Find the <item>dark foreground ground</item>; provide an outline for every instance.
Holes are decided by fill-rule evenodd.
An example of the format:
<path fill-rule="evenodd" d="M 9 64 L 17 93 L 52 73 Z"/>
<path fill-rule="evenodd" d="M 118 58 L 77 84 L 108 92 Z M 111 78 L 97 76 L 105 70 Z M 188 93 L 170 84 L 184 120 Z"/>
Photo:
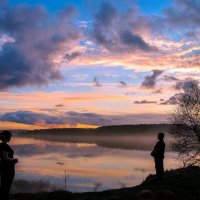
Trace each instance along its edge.
<path fill-rule="evenodd" d="M 28 194 L 16 194 L 11 196 L 11 200 L 196 200 L 196 199 L 200 200 L 200 167 L 189 167 L 165 172 L 165 176 L 164 180 L 155 180 L 155 177 L 150 175 L 141 185 L 133 187 L 106 191 L 102 192 L 79 193 L 61 192 L 63 191 L 57 192 L 46 193 Z"/>

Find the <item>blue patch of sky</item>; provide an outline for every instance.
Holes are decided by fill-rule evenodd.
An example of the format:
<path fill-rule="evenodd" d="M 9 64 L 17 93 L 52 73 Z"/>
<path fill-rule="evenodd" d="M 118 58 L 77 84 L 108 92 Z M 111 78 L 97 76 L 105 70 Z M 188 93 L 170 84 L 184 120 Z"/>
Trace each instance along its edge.
<path fill-rule="evenodd" d="M 94 78 L 96 77 L 101 85 L 112 83 L 117 84 L 115 85 L 120 84 L 120 80 L 128 84 L 129 85 L 136 85 L 140 84 L 143 80 L 145 76 L 151 74 L 148 72 L 136 72 L 135 70 L 129 69 L 125 69 L 121 66 L 112 67 L 102 66 L 91 66 L 89 67 L 78 67 L 74 69 L 70 69 L 62 70 L 62 71 L 64 78 L 63 80 L 55 81 L 43 86 L 25 86 L 22 88 L 13 88 L 8 91 L 8 92 L 13 93 L 21 93 L 44 92 L 62 91 L 79 92 L 89 92 L 93 90 L 95 84 L 94 82 Z"/>
<path fill-rule="evenodd" d="M 7 92 L 11 93 L 24 94 L 39 92 L 48 92 L 51 90 L 47 89 L 51 86 L 50 85 L 36 86 L 30 85 L 32 86 L 25 86 L 21 87 L 17 88 L 19 87 L 9 89 Z"/>
<path fill-rule="evenodd" d="M 82 67 L 84 68 L 78 67 L 75 69 L 68 70 L 64 70 L 63 74 L 65 77 L 65 81 L 71 83 L 92 83 L 94 79 L 94 77 L 97 77 L 100 83 L 102 82 L 105 83 L 117 83 L 120 81 L 124 81 L 128 83 L 137 83 L 139 78 L 140 78 L 138 73 L 131 69 L 124 69 L 123 67 L 119 66 L 112 67 L 102 66 L 92 66 L 88 67 Z"/>
<path fill-rule="evenodd" d="M 38 6 L 42 6 L 46 9 L 48 13 L 53 16 L 57 15 L 58 12 L 65 8 L 69 6 L 74 6 L 75 10 L 76 8 L 78 12 L 76 17 L 77 21 L 79 20 L 79 16 L 80 12 L 79 13 L 79 8 L 77 8 L 74 4 L 70 3 L 70 1 L 63 0 L 59 0 L 59 2 L 54 0 L 51 1 L 47 0 L 10 0 L 10 5 L 13 6 L 21 5 Z M 84 11 L 84 15 L 86 16 L 87 15 L 87 11 Z"/>
<path fill-rule="evenodd" d="M 167 30 L 165 30 L 165 34 L 167 37 L 175 42 L 184 41 L 182 40 L 186 38 L 188 39 L 190 38 L 186 36 L 189 30 L 188 28 L 184 29 L 182 28 L 178 29 L 174 29 L 174 28 L 169 26 Z"/>
<path fill-rule="evenodd" d="M 162 14 L 163 10 L 167 7 L 168 7 L 172 4 L 172 0 L 136 0 L 137 4 L 142 12 L 143 14 L 148 15 L 158 15 Z"/>
<path fill-rule="evenodd" d="M 89 1 L 87 0 L 67 0 L 69 1 L 63 0 L 58 0 L 60 1 L 52 0 L 10 0 L 10 5 L 16 6 L 17 5 L 23 4 L 27 5 L 31 5 L 35 6 L 40 5 L 44 6 L 50 13 L 54 14 L 58 12 L 58 11 L 63 9 L 64 7 L 69 6 L 74 6 L 79 11 L 79 15 L 80 19 L 90 20 L 91 19 L 90 12 Z"/>
<path fill-rule="evenodd" d="M 21 4 L 36 5 L 44 5 L 47 9 L 50 12 L 55 13 L 60 10 L 64 8 L 67 5 L 72 5 L 78 9 L 79 13 L 79 19 L 82 20 L 90 21 L 94 18 L 93 17 L 97 12 L 101 4 L 106 2 L 111 4 L 119 10 L 122 11 L 126 10 L 133 6 L 137 5 L 144 14 L 148 15 L 157 14 L 161 14 L 164 8 L 169 6 L 170 5 L 172 1 L 170 0 L 137 0 L 133 1 L 129 0 L 81 0 L 67 0 L 69 1 L 63 0 L 56 1 L 54 0 L 10 0 L 10 4 L 13 5 Z"/>
<path fill-rule="evenodd" d="M 120 85 L 120 81 L 121 81 L 125 82 L 128 86 L 135 85 L 140 85 L 146 76 L 152 75 L 152 72 L 148 71 L 149 72 L 136 72 L 135 70 L 129 69 L 124 69 L 124 68 L 120 66 L 114 67 L 97 67 L 91 66 L 93 67 L 84 68 L 80 68 L 74 69 L 66 70 L 65 69 L 63 74 L 64 78 L 63 80 L 52 82 L 49 84 L 41 86 L 26 86 L 22 88 L 13 88 L 8 91 L 8 92 L 13 93 L 22 93 L 24 94 L 38 92 L 56 92 L 54 91 L 60 92 L 58 91 L 65 92 L 72 92 L 76 93 L 85 92 L 92 92 L 97 89 L 94 82 L 94 77 L 97 77 L 99 83 L 106 87 L 105 85 L 111 83 L 118 85 Z"/>
<path fill-rule="evenodd" d="M 200 54 L 200 49 L 196 50 L 192 50 L 191 52 L 187 53 L 183 56 L 181 57 L 189 57 Z"/>
<path fill-rule="evenodd" d="M 60 82 L 52 82 L 51 84 L 40 86 L 25 86 L 22 88 L 13 88 L 7 91 L 10 93 L 24 94 L 35 93 L 39 93 L 58 92 L 66 92 L 66 95 L 68 91 L 71 92 L 77 93 L 78 92 L 90 92 L 91 90 L 92 82 L 91 85 L 74 85 L 70 83 Z"/>

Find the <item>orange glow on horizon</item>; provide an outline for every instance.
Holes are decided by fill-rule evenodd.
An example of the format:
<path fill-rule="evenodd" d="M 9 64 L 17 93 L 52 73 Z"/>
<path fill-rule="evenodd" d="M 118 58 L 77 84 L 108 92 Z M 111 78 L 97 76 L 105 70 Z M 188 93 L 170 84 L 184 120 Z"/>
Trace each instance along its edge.
<path fill-rule="evenodd" d="M 17 129 L 25 130 L 29 130 L 42 129 L 59 128 L 96 128 L 100 126 L 85 124 L 78 124 L 74 125 L 64 124 L 52 124 L 31 125 L 19 123 L 4 121 L 0 121 L 0 130 L 19 130 Z"/>

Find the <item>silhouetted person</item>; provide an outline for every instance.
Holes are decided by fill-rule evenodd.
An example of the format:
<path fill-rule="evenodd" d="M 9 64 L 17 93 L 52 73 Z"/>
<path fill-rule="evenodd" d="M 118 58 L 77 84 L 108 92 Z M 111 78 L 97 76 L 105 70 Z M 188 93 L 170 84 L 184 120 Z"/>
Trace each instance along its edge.
<path fill-rule="evenodd" d="M 158 179 L 162 179 L 164 174 L 164 169 L 163 162 L 165 149 L 164 134 L 165 133 L 159 133 L 158 136 L 158 140 L 159 140 L 156 144 L 152 152 L 151 153 L 151 154 L 154 158 L 155 163 L 156 175 Z"/>
<path fill-rule="evenodd" d="M 9 200 L 9 195 L 12 183 L 14 178 L 15 172 L 15 165 L 18 161 L 18 159 L 14 159 L 14 152 L 10 146 L 8 144 L 12 137 L 12 135 L 10 131 L 2 131 L 4 132 L 0 133 L 0 140 L 2 141 L 0 144 L 0 156 L 1 162 L 0 162 L 1 180 L 1 186 L 0 195 L 0 199 L 5 200 Z"/>

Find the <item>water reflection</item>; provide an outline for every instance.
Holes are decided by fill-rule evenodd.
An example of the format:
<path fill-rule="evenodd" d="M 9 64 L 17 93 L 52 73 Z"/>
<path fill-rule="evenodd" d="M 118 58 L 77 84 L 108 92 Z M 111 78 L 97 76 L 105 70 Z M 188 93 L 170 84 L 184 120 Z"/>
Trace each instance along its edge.
<path fill-rule="evenodd" d="M 146 147 L 142 151 L 137 148 L 129 150 L 124 149 L 99 146 L 94 143 L 86 144 L 88 143 L 83 143 L 59 142 L 29 138 L 14 137 L 11 144 L 15 151 L 16 156 L 21 160 L 17 166 L 16 180 L 22 179 L 25 181 L 19 183 L 21 184 L 26 182 L 35 185 L 35 188 L 46 190 L 64 189 L 64 171 L 66 170 L 69 177 L 67 184 L 67 189 L 71 191 L 76 191 L 80 192 L 85 191 L 94 191 L 95 189 L 102 190 L 127 186 L 131 186 L 139 184 L 148 174 L 154 172 L 154 164 L 150 152 Z M 179 166 L 179 164 L 174 158 L 175 154 L 167 151 L 165 161 L 165 169 L 175 168 Z M 148 139 L 150 140 L 144 139 L 149 142 L 149 148 L 153 146 L 155 142 L 155 138 Z M 142 148 L 142 138 L 140 138 L 140 145 Z M 126 143 L 120 138 L 124 146 Z M 19 192 L 19 187 L 15 190 Z M 43 187 L 39 187 L 39 185 L 43 185 Z M 36 186 L 38 182 L 38 188 Z"/>
<path fill-rule="evenodd" d="M 115 148 L 124 149 L 131 150 L 129 149 L 138 150 L 151 150 L 153 147 L 155 142 L 156 136 L 152 134 L 146 134 L 140 135 L 142 134 L 137 134 L 129 135 L 131 134 L 115 135 L 90 135 L 69 135 L 57 134 L 55 138 L 55 133 L 53 134 L 29 134 L 30 139 L 31 138 L 48 141 L 57 142 L 75 143 L 76 145 L 77 143 L 84 144 L 95 144 L 98 146 L 102 147 Z M 166 134 L 165 139 L 165 141 L 167 145 L 167 149 L 169 149 L 169 143 L 170 145 L 172 139 L 170 138 L 168 134 Z M 23 133 L 22 136 L 24 136 Z"/>

